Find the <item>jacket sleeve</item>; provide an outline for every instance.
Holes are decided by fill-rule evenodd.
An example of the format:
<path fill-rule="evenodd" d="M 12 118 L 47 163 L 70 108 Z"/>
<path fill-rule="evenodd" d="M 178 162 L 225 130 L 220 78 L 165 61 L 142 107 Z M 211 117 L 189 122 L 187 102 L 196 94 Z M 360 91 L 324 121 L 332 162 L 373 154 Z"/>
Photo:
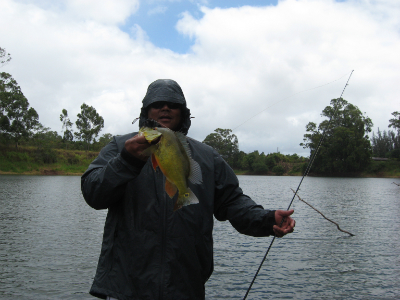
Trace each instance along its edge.
<path fill-rule="evenodd" d="M 144 164 L 145 163 L 136 159 L 127 152 L 124 147 L 119 146 L 115 138 L 105 147 L 101 151 L 98 156 L 89 166 L 87 171 L 82 175 L 81 182 L 81 189 L 85 200 L 92 208 L 99 209 L 105 209 L 110 207 L 119 202 L 124 196 L 126 186 L 128 182 L 135 179 L 140 172 Z"/>
<path fill-rule="evenodd" d="M 214 152 L 215 174 L 215 190 L 214 213 L 215 217 L 220 221 L 229 220 L 233 227 L 240 233 L 257 237 L 273 235 L 273 225 L 275 225 L 275 211 L 265 210 L 261 205 L 257 205 L 251 198 L 246 195 L 244 195 L 237 178 L 233 171 L 218 153 Z"/>

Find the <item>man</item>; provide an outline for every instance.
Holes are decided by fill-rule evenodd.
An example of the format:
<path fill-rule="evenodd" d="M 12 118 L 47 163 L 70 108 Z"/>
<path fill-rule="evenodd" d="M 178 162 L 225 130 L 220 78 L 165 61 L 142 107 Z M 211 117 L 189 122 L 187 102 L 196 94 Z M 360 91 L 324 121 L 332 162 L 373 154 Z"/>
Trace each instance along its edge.
<path fill-rule="evenodd" d="M 105 225 L 102 248 L 96 274 L 90 293 L 100 298 L 112 297 L 120 300 L 135 299 L 205 299 L 204 285 L 213 271 L 213 243 L 212 239 L 213 217 L 221 221 L 228 220 L 241 233 L 253 236 L 267 236 L 273 234 L 279 237 L 293 231 L 295 223 L 290 216 L 294 211 L 267 211 L 241 192 L 237 178 L 232 170 L 214 149 L 191 138 L 187 139 L 193 158 L 200 166 L 202 173 L 202 184 L 188 184 L 199 200 L 198 204 L 187 205 L 173 212 L 176 195 L 172 200 L 165 192 L 165 177 L 158 168 L 154 171 L 150 160 L 142 152 L 150 146 L 143 136 L 133 133 L 116 137 L 100 153 L 82 177 L 82 191 L 87 204 L 96 209 L 109 209 Z M 190 111 L 187 107 L 184 95 L 179 85 L 174 80 L 158 80 L 149 85 L 140 114 L 139 128 L 149 118 L 173 130 L 182 132 L 186 135 L 191 124 Z M 281 222 L 282 218 L 286 218 L 282 226 L 278 226 Z"/>

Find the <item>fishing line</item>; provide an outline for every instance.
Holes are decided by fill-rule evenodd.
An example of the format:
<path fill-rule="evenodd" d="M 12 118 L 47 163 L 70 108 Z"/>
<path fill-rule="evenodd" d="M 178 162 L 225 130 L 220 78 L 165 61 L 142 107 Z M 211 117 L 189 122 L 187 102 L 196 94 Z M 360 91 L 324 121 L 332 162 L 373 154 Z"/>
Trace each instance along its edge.
<path fill-rule="evenodd" d="M 317 89 L 330 84 L 339 80 L 346 76 L 349 73 L 346 73 L 346 74 L 337 79 L 322 85 L 308 89 L 301 91 L 298 92 L 291 95 L 276 102 L 272 104 L 266 108 L 262 110 L 242 123 L 231 130 L 233 131 L 244 124 L 260 114 L 266 110 L 280 102 L 281 102 L 298 94 L 312 90 Z"/>
<path fill-rule="evenodd" d="M 336 105 L 334 112 L 331 116 L 329 120 L 328 125 L 324 130 L 321 138 L 310 160 L 297 188 L 287 209 L 288 210 L 289 210 L 297 194 L 304 179 L 308 174 L 317 154 L 318 151 L 325 137 L 326 133 L 330 127 L 331 122 L 339 107 L 339 105 Z M 276 237 L 274 236 L 263 258 L 253 279 L 243 299 L 244 300 L 246 299 L 253 284 L 271 248 Z M 348 85 L 348 83 L 354 70 L 352 70 L 346 83 L 341 94 L 339 99 L 342 99 L 343 94 L 345 90 Z M 282 225 L 285 220 L 285 218 L 283 218 L 280 224 L 280 226 Z"/>

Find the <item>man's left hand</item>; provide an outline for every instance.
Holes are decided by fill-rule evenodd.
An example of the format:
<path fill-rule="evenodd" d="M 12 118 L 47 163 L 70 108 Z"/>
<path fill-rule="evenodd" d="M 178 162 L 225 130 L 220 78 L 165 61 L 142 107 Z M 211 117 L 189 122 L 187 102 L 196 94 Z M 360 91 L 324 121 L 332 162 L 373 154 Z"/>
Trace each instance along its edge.
<path fill-rule="evenodd" d="M 284 211 L 286 210 L 276 210 L 275 213 L 275 221 L 277 225 L 273 225 L 273 230 L 276 237 L 282 237 L 285 235 L 294 231 L 295 224 L 295 220 L 289 216 L 293 214 L 294 210 Z M 281 225 L 282 219 L 284 219 L 283 223 Z"/>

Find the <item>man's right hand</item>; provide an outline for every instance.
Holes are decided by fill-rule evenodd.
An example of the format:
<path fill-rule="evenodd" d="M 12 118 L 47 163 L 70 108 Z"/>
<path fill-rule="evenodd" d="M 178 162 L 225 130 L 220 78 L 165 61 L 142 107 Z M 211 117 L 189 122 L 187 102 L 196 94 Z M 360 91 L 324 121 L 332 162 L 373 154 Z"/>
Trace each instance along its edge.
<path fill-rule="evenodd" d="M 142 135 L 137 134 L 125 142 L 125 147 L 128 152 L 137 158 L 145 162 L 148 158 L 148 156 L 143 155 L 142 152 L 146 149 L 150 147 L 152 145 L 145 139 L 146 138 Z"/>

